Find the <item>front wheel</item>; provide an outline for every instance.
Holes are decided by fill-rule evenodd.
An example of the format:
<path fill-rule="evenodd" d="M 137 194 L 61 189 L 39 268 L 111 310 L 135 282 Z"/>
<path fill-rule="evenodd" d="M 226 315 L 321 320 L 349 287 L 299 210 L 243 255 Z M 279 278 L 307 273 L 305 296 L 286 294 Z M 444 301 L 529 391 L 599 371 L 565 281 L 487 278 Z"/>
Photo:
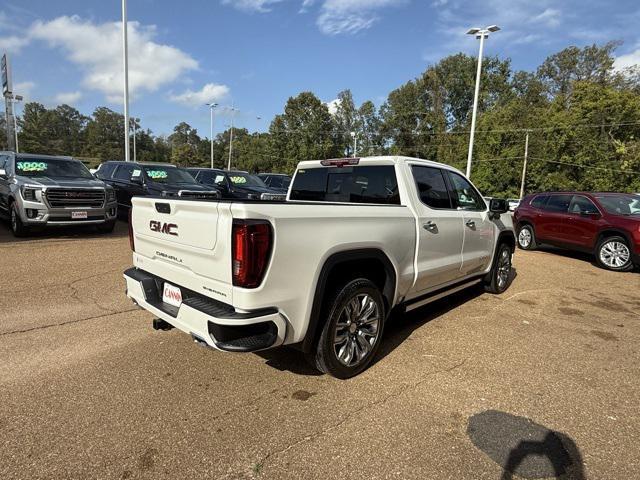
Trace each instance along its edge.
<path fill-rule="evenodd" d="M 332 296 L 327 303 L 324 310 L 327 319 L 320 336 L 312 362 L 317 369 L 340 379 L 346 379 L 354 376 L 365 370 L 371 363 L 378 349 L 382 335 L 385 317 L 385 307 L 383 298 L 377 286 L 367 279 L 361 278 L 349 282 Z"/>
<path fill-rule="evenodd" d="M 525 224 L 520 227 L 517 238 L 518 247 L 524 250 L 534 250 L 537 246 L 534 229 L 531 225 Z"/>
<path fill-rule="evenodd" d="M 96 226 L 97 231 L 100 233 L 105 233 L 103 234 L 111 233 L 114 229 L 116 222 L 115 218 L 114 220 L 107 221 L 103 223 Z"/>
<path fill-rule="evenodd" d="M 501 243 L 497 251 L 493 266 L 485 283 L 485 290 L 490 293 L 497 294 L 501 294 L 508 288 L 511 278 L 513 249 L 508 243 Z"/>
<path fill-rule="evenodd" d="M 10 223 L 12 232 L 15 237 L 24 237 L 29 233 L 29 229 L 23 223 L 18 212 L 15 202 L 11 204 L 10 213 Z"/>
<path fill-rule="evenodd" d="M 596 252 L 596 260 L 599 266 L 606 269 L 614 271 L 630 271 L 633 267 L 632 258 L 630 249 L 625 238 L 618 236 L 614 236 L 603 239 L 598 245 Z"/>

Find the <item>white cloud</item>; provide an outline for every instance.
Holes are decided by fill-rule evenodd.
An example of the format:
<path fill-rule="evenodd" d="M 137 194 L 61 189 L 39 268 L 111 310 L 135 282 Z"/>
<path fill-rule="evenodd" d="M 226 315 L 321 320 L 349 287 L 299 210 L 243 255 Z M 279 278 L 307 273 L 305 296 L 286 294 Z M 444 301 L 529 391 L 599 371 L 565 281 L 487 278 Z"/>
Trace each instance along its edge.
<path fill-rule="evenodd" d="M 22 82 L 18 82 L 13 84 L 13 92 L 14 94 L 23 96 L 24 101 L 28 101 L 31 97 L 32 91 L 36 86 L 35 82 L 31 81 L 24 81 Z"/>
<path fill-rule="evenodd" d="M 619 56 L 615 59 L 614 66 L 617 70 L 623 70 L 627 68 L 634 67 L 638 67 L 640 64 L 640 47 L 634 51 L 624 55 Z"/>
<path fill-rule="evenodd" d="M 255 12 L 264 13 L 270 11 L 270 6 L 277 3 L 279 3 L 283 0 L 222 0 L 222 5 L 228 5 L 232 6 L 237 9 L 248 12 Z"/>
<path fill-rule="evenodd" d="M 121 28 L 120 22 L 110 22 L 99 24 L 83 20 L 77 16 L 63 16 L 47 22 L 37 21 L 30 27 L 30 37 L 47 42 L 52 47 L 60 48 L 66 52 L 69 60 L 78 65 L 84 73 L 83 84 L 86 88 L 103 92 L 108 100 L 115 103 L 121 101 L 123 77 Z M 188 54 L 175 47 L 155 42 L 156 32 L 155 26 L 144 26 L 137 22 L 128 22 L 129 51 L 129 87 L 132 95 L 143 92 L 153 92 L 166 85 L 176 81 L 186 72 L 198 68 L 198 63 Z"/>
<path fill-rule="evenodd" d="M 404 5 L 407 0 L 325 0 L 321 7 L 319 16 L 316 22 L 321 32 L 328 35 L 349 34 L 355 34 L 362 30 L 370 28 L 379 18 L 376 12 L 382 8 Z"/>
<path fill-rule="evenodd" d="M 16 53 L 20 51 L 22 47 L 26 46 L 29 42 L 29 39 L 23 36 L 10 35 L 5 37 L 0 37 L 0 51 L 6 51 L 10 53 Z"/>
<path fill-rule="evenodd" d="M 541 13 L 533 17 L 532 20 L 534 22 L 538 22 L 551 27 L 556 27 L 560 25 L 561 21 L 561 14 L 560 10 L 552 8 L 547 8 Z"/>
<path fill-rule="evenodd" d="M 330 114 L 335 116 L 341 103 L 341 99 L 337 98 L 327 103 L 326 104 Z"/>
<path fill-rule="evenodd" d="M 225 85 L 209 83 L 197 91 L 188 90 L 178 95 L 171 95 L 170 98 L 174 102 L 189 106 L 200 106 L 210 102 L 217 102 L 225 98 L 229 93 L 229 88 Z"/>
<path fill-rule="evenodd" d="M 54 97 L 55 102 L 59 104 L 63 104 L 72 105 L 78 102 L 82 97 L 82 91 L 75 91 L 73 92 L 62 92 L 58 94 Z"/>

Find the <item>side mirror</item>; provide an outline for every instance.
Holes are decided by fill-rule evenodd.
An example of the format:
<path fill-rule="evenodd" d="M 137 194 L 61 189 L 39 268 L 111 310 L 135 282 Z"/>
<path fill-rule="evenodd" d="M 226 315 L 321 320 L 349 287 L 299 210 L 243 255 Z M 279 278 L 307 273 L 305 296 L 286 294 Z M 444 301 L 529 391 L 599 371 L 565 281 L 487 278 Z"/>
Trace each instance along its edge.
<path fill-rule="evenodd" d="M 7 174 L 5 169 L 0 169 L 0 178 L 7 178 Z"/>
<path fill-rule="evenodd" d="M 509 210 L 507 201 L 504 199 L 491 198 L 489 206 L 489 212 L 496 214 L 500 214 L 507 213 Z"/>

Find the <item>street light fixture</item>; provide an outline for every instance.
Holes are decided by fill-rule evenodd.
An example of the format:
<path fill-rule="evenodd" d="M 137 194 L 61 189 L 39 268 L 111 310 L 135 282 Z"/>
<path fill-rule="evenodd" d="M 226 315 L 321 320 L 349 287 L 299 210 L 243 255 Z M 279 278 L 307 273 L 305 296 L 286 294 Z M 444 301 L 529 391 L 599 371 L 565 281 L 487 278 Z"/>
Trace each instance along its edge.
<path fill-rule="evenodd" d="M 213 138 L 214 128 L 214 110 L 219 104 L 212 102 L 206 104 L 210 109 L 210 154 L 211 168 L 214 169 L 214 148 L 213 144 L 214 140 Z"/>
<path fill-rule="evenodd" d="M 480 41 L 478 59 L 473 107 L 469 147 L 466 172 L 467 177 L 470 178 L 471 170 L 473 149 L 477 111 L 482 65 L 484 40 L 489 37 L 489 34 L 501 30 L 497 25 L 492 25 L 485 28 L 472 28 L 465 33 L 476 36 Z"/>

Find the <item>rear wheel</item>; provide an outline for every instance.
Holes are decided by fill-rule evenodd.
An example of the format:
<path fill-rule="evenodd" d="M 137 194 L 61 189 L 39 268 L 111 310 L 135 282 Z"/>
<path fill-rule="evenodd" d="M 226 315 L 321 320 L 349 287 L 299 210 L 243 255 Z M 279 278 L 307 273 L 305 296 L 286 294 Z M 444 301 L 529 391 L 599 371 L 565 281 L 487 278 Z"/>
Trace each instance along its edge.
<path fill-rule="evenodd" d="M 385 308 L 383 298 L 378 288 L 369 279 L 359 278 L 348 283 L 334 294 L 325 305 L 326 321 L 318 342 L 315 353 L 311 359 L 315 367 L 319 370 L 341 379 L 350 378 L 364 371 L 371 363 L 378 349 L 383 331 L 385 315 Z"/>
<path fill-rule="evenodd" d="M 523 224 L 520 228 L 518 232 L 517 243 L 518 241 L 518 247 L 524 250 L 532 250 L 536 248 L 537 244 L 533 227 L 527 224 Z"/>
<path fill-rule="evenodd" d="M 596 252 L 596 260 L 599 266 L 606 269 L 614 271 L 627 271 L 633 269 L 631 251 L 625 238 L 621 236 L 611 236 L 603 239 L 598 245 Z"/>
<path fill-rule="evenodd" d="M 511 279 L 513 249 L 508 243 L 502 243 L 498 248 L 492 269 L 485 283 L 485 290 L 490 293 L 499 294 L 503 293 L 508 287 Z"/>
<path fill-rule="evenodd" d="M 19 215 L 15 202 L 12 202 L 10 209 L 10 223 L 12 232 L 15 237 L 24 237 L 29 233 L 29 229 L 23 223 Z"/>

